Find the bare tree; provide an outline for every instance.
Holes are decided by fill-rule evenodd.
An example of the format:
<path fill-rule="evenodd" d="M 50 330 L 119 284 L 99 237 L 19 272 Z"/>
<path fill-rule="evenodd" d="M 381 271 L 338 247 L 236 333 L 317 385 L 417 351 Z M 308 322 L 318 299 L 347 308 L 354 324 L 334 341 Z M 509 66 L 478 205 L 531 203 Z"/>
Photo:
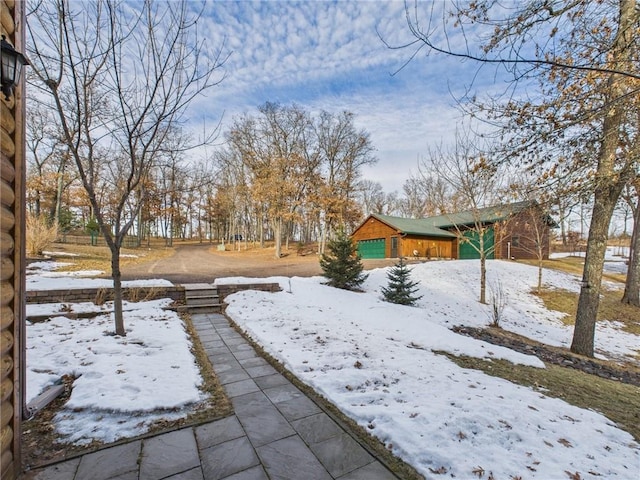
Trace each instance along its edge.
<path fill-rule="evenodd" d="M 410 178 L 406 180 L 403 186 L 403 197 L 401 200 L 401 207 L 400 207 L 402 216 L 413 218 L 423 218 L 427 209 L 427 198 L 423 184 L 419 178 L 411 175 Z"/>
<path fill-rule="evenodd" d="M 473 142 L 468 129 L 458 129 L 456 133 L 454 145 L 448 149 L 441 147 L 430 150 L 426 159 L 421 162 L 420 170 L 422 174 L 431 173 L 425 180 L 430 183 L 432 175 L 448 184 L 459 201 L 459 206 L 470 211 L 472 216 L 471 225 L 467 218 L 461 223 L 454 214 L 450 216 L 459 244 L 466 244 L 478 253 L 480 261 L 480 290 L 479 301 L 486 304 L 486 260 L 494 253 L 495 243 L 488 240 L 493 233 L 493 226 L 486 223 L 482 217 L 482 209 L 497 203 L 501 179 L 499 168 L 486 160 L 485 153 L 489 148 L 483 149 Z"/>
<path fill-rule="evenodd" d="M 379 207 L 385 203 L 386 197 L 381 184 L 370 180 L 361 180 L 358 185 L 358 193 L 359 201 L 362 206 L 364 216 L 367 216 L 373 213 L 383 213 L 383 209 Z"/>
<path fill-rule="evenodd" d="M 101 231 L 111 252 L 111 273 L 114 284 L 115 334 L 126 335 L 122 309 L 120 250 L 126 235 L 136 220 L 146 195 L 143 187 L 151 169 L 164 149 L 169 133 L 185 120 L 187 109 L 192 101 L 222 80 L 217 71 L 224 61 L 219 52 L 212 52 L 198 36 L 197 23 L 199 14 L 189 2 L 156 3 L 150 0 L 132 6 L 112 0 L 101 0 L 85 3 L 57 0 L 50 2 L 33 2 L 28 15 L 29 55 L 41 98 L 56 112 L 66 146 L 75 163 Z M 98 197 L 102 188 L 106 189 L 107 204 Z"/>
<path fill-rule="evenodd" d="M 250 175 L 251 189 L 254 199 L 263 205 L 274 233 L 276 259 L 281 257 L 282 242 L 285 232 L 290 231 L 285 227 L 298 217 L 302 205 L 312 185 L 313 180 L 317 178 L 319 165 L 319 156 L 312 143 L 311 120 L 308 113 L 296 105 L 286 106 L 268 102 L 258 108 L 260 115 L 256 117 L 245 116 L 235 120 L 234 125 L 227 135 L 228 142 Z"/>
<path fill-rule="evenodd" d="M 344 111 L 336 115 L 323 110 L 313 124 L 321 166 L 322 184 L 318 190 L 317 202 L 321 209 L 322 229 L 319 253 L 324 253 L 327 236 L 331 237 L 333 229 L 336 225 L 341 225 L 354 222 L 354 212 L 359 212 L 355 204 L 355 191 L 362 167 L 376 162 L 369 134 L 363 130 L 357 130 L 354 125 L 354 115 L 350 112 Z"/>
<path fill-rule="evenodd" d="M 68 165 L 70 161 L 69 154 L 61 138 L 61 134 L 55 122 L 55 118 L 47 108 L 36 103 L 27 111 L 26 134 L 26 143 L 28 156 L 27 197 L 36 216 L 40 215 L 43 205 L 47 206 L 47 214 L 49 221 L 61 224 L 61 213 L 64 193 L 67 189 L 77 178 L 76 172 L 69 172 Z"/>
<path fill-rule="evenodd" d="M 480 68 L 490 65 L 504 67 L 511 79 L 504 97 L 482 100 L 470 95 L 464 109 L 501 126 L 501 136 L 512 152 L 512 158 L 525 165 L 540 167 L 548 163 L 548 151 L 563 151 L 562 161 L 550 167 L 560 175 L 579 164 L 588 174 L 586 185 L 592 192 L 593 202 L 582 283 L 571 350 L 578 353 L 593 357 L 595 328 L 609 224 L 622 188 L 634 174 L 638 157 L 628 152 L 637 142 L 637 109 L 640 50 L 640 11 L 635 0 L 617 0 L 609 2 L 593 2 L 589 0 L 568 0 L 557 2 L 527 2 L 506 7 L 498 2 L 483 0 L 475 2 L 453 3 L 450 11 L 441 16 L 423 15 L 418 1 L 406 8 L 408 26 L 416 41 L 410 43 L 416 48 L 479 62 Z M 522 83 L 530 92 L 536 81 L 540 89 L 539 95 L 515 95 Z"/>
<path fill-rule="evenodd" d="M 559 226 L 549 213 L 558 202 L 557 189 L 551 192 L 537 179 L 533 179 L 521 174 L 518 179 L 510 181 L 510 188 L 519 200 L 527 203 L 529 207 L 520 212 L 510 221 L 510 225 L 515 233 L 511 238 L 512 252 L 518 251 L 526 253 L 536 259 L 538 271 L 536 291 L 539 295 L 542 289 L 543 279 L 544 260 L 548 257 L 550 249 L 550 238 L 549 234 L 550 228 Z"/>

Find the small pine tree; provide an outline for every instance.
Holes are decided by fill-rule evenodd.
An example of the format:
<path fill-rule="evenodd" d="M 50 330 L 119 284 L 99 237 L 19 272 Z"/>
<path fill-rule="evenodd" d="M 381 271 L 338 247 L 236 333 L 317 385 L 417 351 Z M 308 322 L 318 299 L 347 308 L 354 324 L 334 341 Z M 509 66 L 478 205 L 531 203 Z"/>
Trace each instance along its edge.
<path fill-rule="evenodd" d="M 391 268 L 387 275 L 388 281 L 388 287 L 382 287 L 383 299 L 388 302 L 405 305 L 413 306 L 423 296 L 412 296 L 418 290 L 417 286 L 420 282 L 414 282 L 410 280 L 410 275 L 411 271 L 401 257 L 399 261 L 395 266 Z"/>
<path fill-rule="evenodd" d="M 328 280 L 327 284 L 334 287 L 343 289 L 352 290 L 357 289 L 366 279 L 368 275 L 362 273 L 364 269 L 360 256 L 357 253 L 357 249 L 349 236 L 345 233 L 343 229 L 339 229 L 335 238 L 329 241 L 327 245 L 328 253 L 323 254 L 320 259 L 320 264 L 325 276 Z"/>

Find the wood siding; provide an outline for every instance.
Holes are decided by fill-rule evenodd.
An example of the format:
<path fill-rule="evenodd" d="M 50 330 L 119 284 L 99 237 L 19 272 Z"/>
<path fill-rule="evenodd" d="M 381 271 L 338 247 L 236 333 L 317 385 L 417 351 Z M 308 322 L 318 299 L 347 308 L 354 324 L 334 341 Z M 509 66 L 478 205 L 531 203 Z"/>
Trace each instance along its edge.
<path fill-rule="evenodd" d="M 385 257 L 388 258 L 391 256 L 391 236 L 399 236 L 397 230 L 373 218 L 370 218 L 354 232 L 351 239 L 356 243 L 361 240 L 381 239 L 385 239 Z M 401 250 L 401 246 L 399 243 L 399 251 Z"/>
<path fill-rule="evenodd" d="M 455 239 L 422 236 L 416 235 L 405 235 L 376 218 L 370 217 L 352 234 L 352 238 L 356 245 L 359 240 L 385 239 L 385 258 L 391 258 L 391 237 L 398 237 L 398 257 L 414 257 L 414 251 L 418 252 L 418 257 L 423 258 L 447 258 L 445 259 L 457 258 L 457 243 Z"/>
<path fill-rule="evenodd" d="M 549 226 L 543 222 L 542 212 L 535 210 L 529 210 L 515 215 L 507 221 L 500 224 L 499 228 L 496 228 L 496 258 L 508 259 L 510 253 L 512 259 L 516 260 L 527 259 L 538 259 L 537 244 L 540 239 L 541 240 L 543 252 L 543 259 L 548 259 L 550 250 L 549 231 Z M 537 226 L 540 230 L 539 232 L 535 231 Z"/>
<path fill-rule="evenodd" d="M 25 166 L 24 159 L 24 81 L 8 101 L 0 93 L 0 267 L 0 475 L 3 480 L 16 478 L 20 472 L 20 434 L 21 426 L 24 359 L 24 195 Z M 0 32 L 19 51 L 24 52 L 24 2 L 13 0 L 0 0 Z"/>
<path fill-rule="evenodd" d="M 456 243 L 455 239 L 430 237 L 413 235 L 407 235 L 402 240 L 403 252 L 403 256 L 408 257 L 417 257 L 431 259 L 449 259 L 456 258 L 457 248 L 455 248 Z"/>

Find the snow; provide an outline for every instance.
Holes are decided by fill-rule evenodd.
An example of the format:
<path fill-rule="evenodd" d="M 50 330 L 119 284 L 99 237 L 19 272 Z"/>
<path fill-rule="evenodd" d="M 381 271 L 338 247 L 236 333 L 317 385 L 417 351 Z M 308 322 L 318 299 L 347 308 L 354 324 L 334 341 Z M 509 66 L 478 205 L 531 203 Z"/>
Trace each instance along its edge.
<path fill-rule="evenodd" d="M 472 471 L 479 467 L 499 478 L 547 479 L 568 478 L 567 472 L 579 472 L 581 479 L 637 479 L 640 468 L 640 448 L 633 438 L 602 415 L 544 395 L 544 390 L 522 387 L 475 370 L 460 368 L 441 352 L 507 361 L 544 369 L 538 358 L 456 334 L 449 329 L 454 325 L 484 326 L 490 322 L 490 306 L 478 303 L 478 261 L 441 261 L 412 265 L 412 279 L 420 281 L 420 300 L 415 308 L 382 302 L 380 288 L 386 284 L 387 269 L 372 270 L 360 294 L 323 286 L 321 277 L 223 278 L 216 283 L 279 282 L 282 292 L 243 291 L 227 297 L 227 313 L 258 343 L 303 381 L 336 405 L 427 478 L 476 478 Z M 48 322 L 28 325 L 28 391 L 30 398 L 63 374 L 78 374 L 68 405 L 55 418 L 56 429 L 74 442 L 85 443 L 95 438 L 106 442 L 143 433 L 152 419 L 177 417 L 202 396 L 198 387 L 201 381 L 189 350 L 190 343 L 177 315 L 162 308 L 168 300 L 125 304 L 128 335 L 121 339 L 105 333 L 113 329 L 108 305 L 101 307 L 88 304 L 29 306 L 29 314 L 52 314 Z M 489 261 L 488 284 L 501 288 L 507 300 L 501 327 L 553 345 L 568 345 L 573 329 L 562 324 L 559 313 L 548 310 L 530 291 L 537 281 L 537 268 L 513 262 Z M 630 360 L 640 346 L 639 338 L 623 331 L 617 322 L 600 322 L 596 336 L 599 355 Z M 578 277 L 545 269 L 543 280 L 548 287 L 578 292 Z M 70 320 L 59 316 L 68 309 L 78 312 L 96 311 L 96 319 Z M 87 278 L 45 279 L 86 286 Z M 28 284 L 39 286 L 44 272 L 28 275 Z M 442 468 L 447 475 L 434 474 Z"/>
<path fill-rule="evenodd" d="M 276 293 L 245 291 L 227 297 L 227 312 L 251 337 L 303 381 L 332 402 L 427 478 L 439 478 L 433 474 L 444 466 L 448 477 L 471 478 L 477 466 L 499 478 L 567 478 L 567 472 L 580 472 L 581 478 L 606 478 L 637 479 L 640 468 L 640 450 L 633 438 L 600 414 L 570 405 L 563 401 L 544 396 L 542 392 L 458 366 L 437 351 L 486 358 L 503 358 L 512 362 L 544 367 L 537 359 L 453 333 L 448 328 L 457 324 L 480 326 L 489 324 L 490 307 L 478 303 L 479 264 L 471 261 L 443 261 L 414 265 L 411 279 L 421 281 L 417 308 L 383 303 L 380 290 L 386 283 L 386 268 L 371 271 L 361 293 L 343 291 L 323 285 L 323 278 L 271 278 L 262 280 L 279 282 L 284 291 Z M 551 344 L 568 344 L 572 329 L 561 324 L 559 313 L 547 311 L 539 300 L 529 293 L 537 280 L 537 268 L 513 262 L 491 261 L 488 267 L 489 284 L 500 282 L 508 300 L 501 323 L 502 327 Z M 598 326 L 598 350 L 605 356 L 632 356 L 640 344 L 638 337 L 621 331 L 619 325 L 611 322 Z M 545 269 L 543 280 L 549 286 L 577 292 L 579 285 L 577 277 Z M 243 283 L 257 279 L 221 278 L 217 283 Z"/>
<path fill-rule="evenodd" d="M 97 440 L 107 443 L 145 433 L 154 421 L 184 418 L 191 409 L 205 399 L 200 388 L 202 379 L 191 350 L 191 342 L 178 315 L 165 308 L 173 302 L 170 298 L 143 302 L 124 302 L 126 337 L 113 336 L 114 324 L 111 301 L 99 306 L 89 303 L 56 303 L 27 306 L 27 317 L 49 315 L 48 321 L 35 323 L 27 322 L 27 403 L 33 399 L 48 387 L 60 381 L 63 375 L 75 376 L 70 398 L 61 411 L 53 418 L 56 429 L 69 443 L 84 444 Z M 38 268 L 28 271 L 27 284 L 41 287 L 47 282 L 39 280 L 48 272 Z M 85 288 L 91 279 L 65 278 L 64 283 L 50 288 Z M 68 313 L 95 313 L 95 317 L 83 319 L 70 319 L 60 315 Z"/>

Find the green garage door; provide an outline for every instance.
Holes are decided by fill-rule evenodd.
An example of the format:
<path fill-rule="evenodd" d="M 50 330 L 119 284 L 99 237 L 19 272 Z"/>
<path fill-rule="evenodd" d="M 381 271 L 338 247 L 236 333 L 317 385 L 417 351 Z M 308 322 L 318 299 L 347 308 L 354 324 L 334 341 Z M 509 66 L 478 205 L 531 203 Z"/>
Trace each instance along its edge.
<path fill-rule="evenodd" d="M 459 259 L 480 259 L 479 246 L 479 235 L 477 231 L 473 230 L 468 231 L 463 233 L 466 240 L 459 243 Z M 486 258 L 490 259 L 494 259 L 494 232 L 493 228 L 488 228 L 484 233 L 484 250 L 489 252 Z"/>
<path fill-rule="evenodd" d="M 382 239 L 362 240 L 358 241 L 358 252 L 361 258 L 366 259 L 378 259 L 385 258 L 385 240 L 383 237 Z"/>

